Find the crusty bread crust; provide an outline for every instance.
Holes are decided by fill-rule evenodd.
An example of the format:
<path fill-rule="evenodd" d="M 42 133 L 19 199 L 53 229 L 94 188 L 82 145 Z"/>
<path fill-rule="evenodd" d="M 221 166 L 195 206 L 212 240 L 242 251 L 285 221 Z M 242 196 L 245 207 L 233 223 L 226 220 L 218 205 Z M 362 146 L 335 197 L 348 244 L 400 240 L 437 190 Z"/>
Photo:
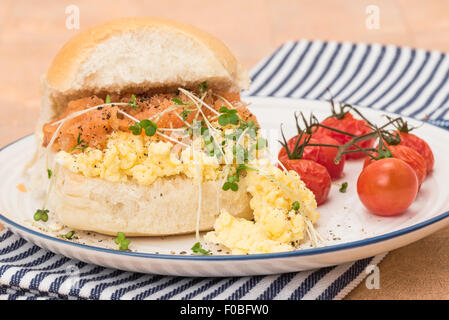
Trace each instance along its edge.
<path fill-rule="evenodd" d="M 98 232 L 104 234 L 115 235 L 119 232 L 123 232 L 128 236 L 154 236 L 190 233 L 195 232 L 196 226 L 198 199 L 198 187 L 194 180 L 180 175 L 170 178 L 159 179 L 150 186 L 143 186 L 132 183 L 115 183 L 96 178 L 87 178 L 79 174 L 76 174 L 63 167 L 59 167 L 53 192 L 50 198 L 50 206 L 60 222 L 74 229 Z M 249 206 L 250 196 L 246 190 L 245 179 L 241 179 L 241 186 L 237 192 L 231 191 L 223 192 L 218 181 L 207 181 L 202 183 L 202 206 L 199 229 L 200 231 L 212 230 L 215 220 L 219 213 L 217 193 L 220 197 L 219 206 L 236 216 L 252 220 L 252 211 Z"/>
<path fill-rule="evenodd" d="M 212 85 L 219 81 L 223 85 L 232 86 L 239 91 L 249 87 L 249 79 L 247 73 L 230 51 L 221 41 L 209 34 L 192 26 L 164 19 L 141 17 L 139 18 L 122 18 L 103 23 L 81 32 L 69 40 L 58 53 L 48 71 L 46 77 L 49 84 L 55 91 L 66 92 L 82 89 L 86 89 L 86 85 L 98 90 L 107 88 L 102 88 L 107 82 L 105 78 L 107 70 L 98 70 L 95 65 L 85 65 L 100 45 L 105 56 L 112 56 L 119 59 L 121 65 L 125 66 L 134 58 L 133 53 L 144 58 L 148 51 L 161 50 L 164 54 L 159 57 L 152 56 L 158 60 L 155 65 L 159 64 L 160 71 L 157 75 L 169 75 L 173 81 L 168 81 L 164 78 L 134 79 L 138 81 L 145 80 L 149 86 L 185 85 L 193 81 L 197 82 L 209 79 Z M 170 69 L 170 64 L 178 61 L 167 61 L 167 56 L 174 57 L 189 66 L 187 59 L 191 52 L 204 56 L 197 66 L 199 72 L 205 63 L 204 74 L 189 74 L 196 71 L 183 68 L 174 71 Z M 134 65 L 129 65 L 129 78 L 133 80 L 133 73 L 138 74 L 139 70 L 134 69 Z M 118 46 L 112 46 L 103 45 L 112 38 L 116 38 Z M 98 81 L 94 83 L 88 83 L 96 72 L 104 73 L 95 77 Z M 107 52 L 108 49 L 117 49 L 119 45 L 123 50 L 119 52 Z M 109 79 L 116 85 L 120 85 L 118 77 Z M 132 46 L 133 37 L 137 37 L 137 46 Z M 112 73 L 119 65 L 110 65 Z M 145 61 L 138 61 L 142 63 L 140 67 L 145 69 Z M 134 85 L 130 83 L 122 83 L 121 86 Z M 183 51 L 173 52 L 178 49 L 184 49 Z M 154 41 L 146 44 L 145 40 Z M 146 63 L 153 64 L 152 60 Z"/>

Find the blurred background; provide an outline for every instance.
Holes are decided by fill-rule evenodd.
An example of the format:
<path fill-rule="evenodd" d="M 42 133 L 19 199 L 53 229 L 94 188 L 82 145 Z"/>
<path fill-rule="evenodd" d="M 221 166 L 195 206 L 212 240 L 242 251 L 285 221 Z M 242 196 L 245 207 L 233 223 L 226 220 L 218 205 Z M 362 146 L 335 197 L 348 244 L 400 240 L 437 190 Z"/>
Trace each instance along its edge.
<path fill-rule="evenodd" d="M 162 0 L 82 0 L 0 0 L 0 147 L 34 131 L 35 124 L 39 110 L 39 79 L 49 66 L 55 54 L 68 39 L 80 31 L 102 21 L 129 16 L 155 16 L 164 17 L 192 24 L 209 32 L 222 40 L 248 69 L 287 40 L 314 39 L 389 44 L 444 51 L 449 51 L 449 0 L 229 0 Z M 447 236 L 447 228 L 430 237 L 391 253 L 381 265 L 382 290 L 368 290 L 363 284 L 350 294 L 348 298 L 381 298 L 385 299 L 404 298 L 448 298 L 448 250 L 441 250 L 435 255 L 435 249 Z M 79 21 L 74 21 L 72 15 L 79 10 Z"/>

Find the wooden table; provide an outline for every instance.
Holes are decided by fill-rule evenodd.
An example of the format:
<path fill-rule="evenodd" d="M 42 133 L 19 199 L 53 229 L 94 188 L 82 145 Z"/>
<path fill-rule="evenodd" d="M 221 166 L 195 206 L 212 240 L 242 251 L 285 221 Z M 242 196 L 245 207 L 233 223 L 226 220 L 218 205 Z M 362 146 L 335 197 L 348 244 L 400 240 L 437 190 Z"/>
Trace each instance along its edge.
<path fill-rule="evenodd" d="M 66 6 L 76 4 L 80 10 L 80 25 L 82 29 L 101 21 L 124 16 L 160 16 L 193 24 L 208 31 L 224 41 L 248 69 L 285 41 L 299 38 L 375 42 L 449 51 L 449 0 L 422 1 L 418 0 L 307 0 L 303 1 L 283 0 L 231 0 L 223 1 L 183 0 L 148 1 L 138 0 L 100 1 L 0 0 L 0 147 L 33 131 L 39 110 L 39 76 L 45 72 L 58 48 L 78 31 L 66 29 Z M 418 242 L 390 253 L 380 265 L 381 289 L 369 291 L 363 283 L 349 295 L 347 299 L 449 299 L 449 269 L 448 228 Z M 370 4 L 379 7 L 380 29 L 367 29 L 366 24 L 367 15 L 366 10 Z"/>

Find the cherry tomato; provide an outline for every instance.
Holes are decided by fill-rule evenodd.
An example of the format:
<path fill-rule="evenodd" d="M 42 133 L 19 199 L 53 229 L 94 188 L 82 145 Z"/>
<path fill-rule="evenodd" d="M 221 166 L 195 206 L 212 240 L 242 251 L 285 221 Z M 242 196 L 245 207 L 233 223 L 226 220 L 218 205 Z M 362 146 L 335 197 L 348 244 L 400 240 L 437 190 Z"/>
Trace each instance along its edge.
<path fill-rule="evenodd" d="M 311 190 L 315 196 L 316 201 L 318 205 L 324 203 L 328 197 L 331 186 L 331 178 L 326 168 L 316 162 L 311 160 L 301 159 L 288 159 L 281 162 L 286 168 L 288 170 L 292 170 L 298 173 L 298 174 L 307 187 L 307 188 Z"/>
<path fill-rule="evenodd" d="M 319 149 L 319 147 L 306 147 L 301 158 L 315 161 L 318 157 Z M 298 135 L 288 140 L 287 145 L 288 148 L 291 153 L 294 149 L 298 139 L 299 135 Z M 289 159 L 287 152 L 285 148 L 281 148 L 281 149 L 278 154 L 278 158 L 281 162 L 285 161 Z M 303 143 L 305 139 L 310 137 L 309 133 L 304 135 L 299 143 L 299 144 Z M 319 142 L 318 141 L 311 138 L 309 142 L 310 143 L 314 142 L 315 143 Z"/>
<path fill-rule="evenodd" d="M 374 214 L 382 216 L 394 216 L 399 214 L 408 209 L 415 199 L 418 191 L 418 179 L 413 169 L 405 162 L 399 159 L 391 158 L 387 158 L 376 161 L 362 170 L 357 182 L 357 190 L 359 198 L 364 206 Z"/>
<path fill-rule="evenodd" d="M 329 147 L 313 146 L 305 147 L 302 159 L 312 160 L 324 166 L 328 171 L 332 179 L 337 179 L 341 177 L 344 168 L 345 160 L 345 154 L 342 158 L 339 164 L 335 164 L 334 160 L 338 152 L 337 148 Z M 329 136 L 322 135 L 318 136 L 313 135 L 309 142 L 311 144 L 316 144 L 339 145 L 339 144 L 336 140 Z M 287 146 L 291 152 L 294 148 L 296 143 L 299 136 L 295 136 L 288 141 Z M 285 149 L 286 148 L 282 148 L 278 155 L 278 159 L 282 162 L 289 158 Z M 303 142 L 305 138 L 303 137 L 301 142 Z"/>
<path fill-rule="evenodd" d="M 434 156 L 432 151 L 430 147 L 424 140 L 413 134 L 409 133 L 398 132 L 400 136 L 401 140 L 400 145 L 409 147 L 413 149 L 421 155 L 424 159 L 426 163 L 426 170 L 428 175 L 433 169 L 434 165 Z"/>
<path fill-rule="evenodd" d="M 318 157 L 316 161 L 317 162 L 325 167 L 328 171 L 332 179 L 337 179 L 341 177 L 343 172 L 346 158 L 346 155 L 343 155 L 339 163 L 337 164 L 334 162 L 338 152 L 338 148 L 328 147 L 319 147 Z M 334 145 L 338 145 L 338 141 L 329 136 L 324 135 L 320 136 L 316 135 L 313 139 L 317 139 L 320 144 Z"/>
<path fill-rule="evenodd" d="M 426 163 L 423 157 L 419 153 L 412 149 L 408 147 L 401 145 L 397 145 L 395 146 L 388 146 L 388 149 L 393 153 L 393 157 L 405 161 L 415 172 L 418 180 L 418 184 L 420 187 L 425 179 L 427 174 Z M 364 168 L 376 161 L 367 156 L 364 163 Z M 372 155 L 377 156 L 377 152 Z"/>
<path fill-rule="evenodd" d="M 321 124 L 333 128 L 349 133 L 356 136 L 360 136 L 372 132 L 368 124 L 365 120 L 359 119 L 354 118 L 351 113 L 347 112 L 341 120 L 336 117 L 330 117 L 322 121 Z M 351 140 L 353 137 L 321 127 L 319 127 L 314 135 L 326 135 L 331 137 L 338 141 L 341 146 Z M 362 148 L 371 148 L 374 144 L 375 139 L 370 139 L 359 142 L 357 145 Z M 347 159 L 357 159 L 362 158 L 366 155 L 362 152 L 355 152 L 346 154 Z M 347 150 L 354 150 L 358 149 L 354 146 Z"/>

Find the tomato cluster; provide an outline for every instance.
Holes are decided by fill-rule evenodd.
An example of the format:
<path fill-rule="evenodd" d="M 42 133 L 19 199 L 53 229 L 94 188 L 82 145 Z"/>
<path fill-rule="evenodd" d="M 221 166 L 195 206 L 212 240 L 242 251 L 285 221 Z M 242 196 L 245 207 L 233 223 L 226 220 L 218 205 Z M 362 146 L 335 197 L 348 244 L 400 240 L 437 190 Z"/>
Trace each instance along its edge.
<path fill-rule="evenodd" d="M 359 197 L 364 206 L 377 215 L 386 216 L 392 216 L 400 214 L 409 208 L 416 197 L 421 185 L 429 173 L 433 170 L 434 162 L 434 155 L 429 145 L 423 140 L 415 135 L 410 133 L 406 123 L 400 117 L 392 123 L 400 124 L 394 132 L 384 132 L 380 134 L 377 151 L 369 154 L 364 163 L 364 168 L 357 182 L 357 189 Z"/>
<path fill-rule="evenodd" d="M 305 126 L 305 130 L 301 130 L 298 123 L 298 118 L 295 114 L 299 134 L 287 141 L 284 139 L 283 147 L 278 154 L 279 161 L 284 165 L 287 170 L 293 170 L 297 172 L 310 190 L 314 193 L 318 205 L 325 202 L 329 194 L 332 180 L 340 178 L 343 172 L 346 158 L 351 159 L 359 158 L 365 154 L 361 151 L 356 151 L 362 148 L 370 148 L 374 143 L 374 139 L 363 140 L 358 144 L 350 146 L 346 155 L 342 155 L 337 163 L 335 160 L 339 151 L 339 147 L 346 144 L 352 139 L 372 132 L 369 123 L 362 119 L 357 119 L 348 111 L 343 108 L 337 113 L 332 103 L 332 115 L 320 123 L 312 116 L 308 123 L 302 115 L 303 122 Z"/>
<path fill-rule="evenodd" d="M 316 133 L 319 135 L 326 135 L 336 139 L 341 146 L 349 142 L 353 138 L 365 135 L 373 131 L 372 130 L 366 121 L 362 119 L 357 119 L 349 112 L 345 112 L 341 118 L 334 116 L 325 119 L 318 128 Z M 374 143 L 374 139 L 368 139 L 355 144 L 348 149 L 350 151 L 355 151 L 362 148 L 364 149 L 371 148 Z M 357 159 L 365 157 L 365 154 L 361 151 L 349 153 L 346 155 L 348 159 Z M 329 128 L 341 130 L 342 132 L 332 130 Z"/>
<path fill-rule="evenodd" d="M 434 157 L 431 149 L 425 141 L 410 132 L 412 130 L 402 118 L 390 119 L 387 124 L 379 128 L 373 124 L 356 109 L 348 105 L 342 106 L 337 114 L 332 102 L 332 115 L 321 122 L 312 117 L 309 123 L 302 117 L 306 129 L 301 129 L 296 115 L 298 134 L 287 141 L 283 135 L 283 146 L 278 155 L 279 162 L 288 170 L 296 171 L 309 189 L 314 193 L 318 205 L 324 203 L 328 197 L 331 186 L 331 180 L 341 178 L 346 160 L 365 158 L 363 169 L 357 181 L 357 191 L 362 204 L 369 210 L 375 214 L 385 216 L 392 216 L 404 212 L 414 201 L 421 185 L 434 166 Z M 384 129 L 390 125 L 396 126 L 395 131 Z M 359 115 L 362 119 L 355 118 L 351 111 Z M 376 140 L 380 141 L 374 149 L 373 147 Z"/>

